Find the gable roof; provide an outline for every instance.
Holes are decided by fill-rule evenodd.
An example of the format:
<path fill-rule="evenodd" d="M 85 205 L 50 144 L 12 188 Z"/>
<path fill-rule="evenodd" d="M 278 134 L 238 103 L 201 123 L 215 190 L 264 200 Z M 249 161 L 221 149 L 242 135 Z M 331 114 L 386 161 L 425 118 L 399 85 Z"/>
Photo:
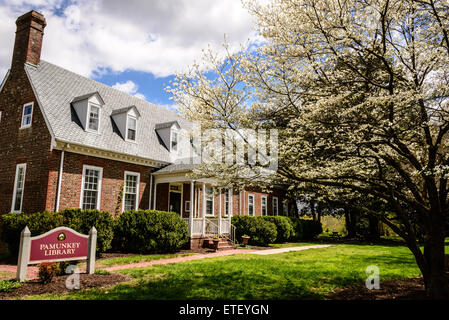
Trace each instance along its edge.
<path fill-rule="evenodd" d="M 114 111 L 110 114 L 113 115 L 125 113 L 127 113 L 129 110 L 134 109 L 138 117 L 140 117 L 141 116 L 136 106 L 132 105 L 134 106 L 131 106 L 119 109 L 113 110 Z"/>
<path fill-rule="evenodd" d="M 156 124 L 177 121 L 180 126 L 188 130 L 191 126 L 191 122 L 182 118 L 175 112 L 130 95 L 42 60 L 38 67 L 25 64 L 25 69 L 45 116 L 48 120 L 56 140 L 114 152 L 132 156 L 136 156 L 161 162 L 170 163 L 170 153 L 160 142 L 156 133 Z M 95 94 L 99 94 L 104 101 L 100 118 L 101 125 L 98 133 L 87 132 L 83 129 L 71 104 L 75 98 Z M 129 143 L 122 138 L 113 122 L 111 114 L 133 105 L 138 109 L 141 116 L 136 137 L 136 143 Z"/>
<path fill-rule="evenodd" d="M 178 127 L 180 127 L 178 122 L 176 121 L 169 121 L 171 122 L 160 123 L 156 124 L 155 129 L 158 130 L 172 127 L 175 123 Z"/>
<path fill-rule="evenodd" d="M 96 95 L 100 100 L 104 105 L 104 102 L 102 98 L 98 92 L 93 92 L 81 96 L 75 97 L 71 102 L 71 103 L 75 103 L 76 102 L 85 100 L 90 98 L 95 95 Z"/>

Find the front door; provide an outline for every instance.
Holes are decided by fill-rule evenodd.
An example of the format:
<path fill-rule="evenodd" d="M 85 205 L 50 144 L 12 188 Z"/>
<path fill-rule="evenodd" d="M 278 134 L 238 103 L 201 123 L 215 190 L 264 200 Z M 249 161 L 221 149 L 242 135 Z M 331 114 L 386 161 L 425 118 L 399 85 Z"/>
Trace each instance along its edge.
<path fill-rule="evenodd" d="M 181 193 L 175 192 L 170 192 L 169 207 L 169 211 L 171 212 L 175 212 L 181 214 Z"/>

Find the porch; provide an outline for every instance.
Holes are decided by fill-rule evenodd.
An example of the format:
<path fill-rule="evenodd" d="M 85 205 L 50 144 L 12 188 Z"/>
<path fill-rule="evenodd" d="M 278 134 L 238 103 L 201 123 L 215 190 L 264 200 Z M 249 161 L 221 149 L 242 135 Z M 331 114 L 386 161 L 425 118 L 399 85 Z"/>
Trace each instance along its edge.
<path fill-rule="evenodd" d="M 197 241 L 199 246 L 201 241 L 216 236 L 235 244 L 235 229 L 231 222 L 233 211 L 233 189 L 213 188 L 215 181 L 211 179 L 202 179 L 196 180 L 188 178 L 185 174 L 172 174 L 168 175 L 160 174 L 154 174 L 154 187 L 151 208 L 155 210 L 161 210 L 175 212 L 179 213 L 188 226 L 192 245 L 196 246 Z"/>

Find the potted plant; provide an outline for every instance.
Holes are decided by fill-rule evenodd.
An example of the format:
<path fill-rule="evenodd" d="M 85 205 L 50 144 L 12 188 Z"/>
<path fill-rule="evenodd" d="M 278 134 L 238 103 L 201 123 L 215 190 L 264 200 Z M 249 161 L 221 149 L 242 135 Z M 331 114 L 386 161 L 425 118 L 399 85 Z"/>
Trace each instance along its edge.
<path fill-rule="evenodd" d="M 246 246 L 248 245 L 248 242 L 250 238 L 250 236 L 249 236 L 245 234 L 245 235 L 242 236 L 243 245 Z"/>
<path fill-rule="evenodd" d="M 218 249 L 219 242 L 220 240 L 218 236 L 216 235 L 215 235 L 212 240 L 213 240 L 213 243 L 215 251 L 219 250 Z"/>

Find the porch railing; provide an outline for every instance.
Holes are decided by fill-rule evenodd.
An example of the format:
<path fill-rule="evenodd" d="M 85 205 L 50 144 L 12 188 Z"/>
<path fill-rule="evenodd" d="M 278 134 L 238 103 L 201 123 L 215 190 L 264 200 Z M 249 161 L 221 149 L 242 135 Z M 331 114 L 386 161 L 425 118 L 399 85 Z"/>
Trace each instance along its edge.
<path fill-rule="evenodd" d="M 228 239 L 234 244 L 236 243 L 235 231 L 235 227 L 230 223 L 228 219 L 222 219 L 220 228 L 219 225 L 218 218 L 206 218 L 205 234 L 212 235 L 218 235 Z M 192 235 L 201 235 L 203 232 L 203 218 L 193 218 L 193 224 Z M 189 233 L 190 231 L 190 222 L 189 218 L 182 218 L 189 226 Z"/>

